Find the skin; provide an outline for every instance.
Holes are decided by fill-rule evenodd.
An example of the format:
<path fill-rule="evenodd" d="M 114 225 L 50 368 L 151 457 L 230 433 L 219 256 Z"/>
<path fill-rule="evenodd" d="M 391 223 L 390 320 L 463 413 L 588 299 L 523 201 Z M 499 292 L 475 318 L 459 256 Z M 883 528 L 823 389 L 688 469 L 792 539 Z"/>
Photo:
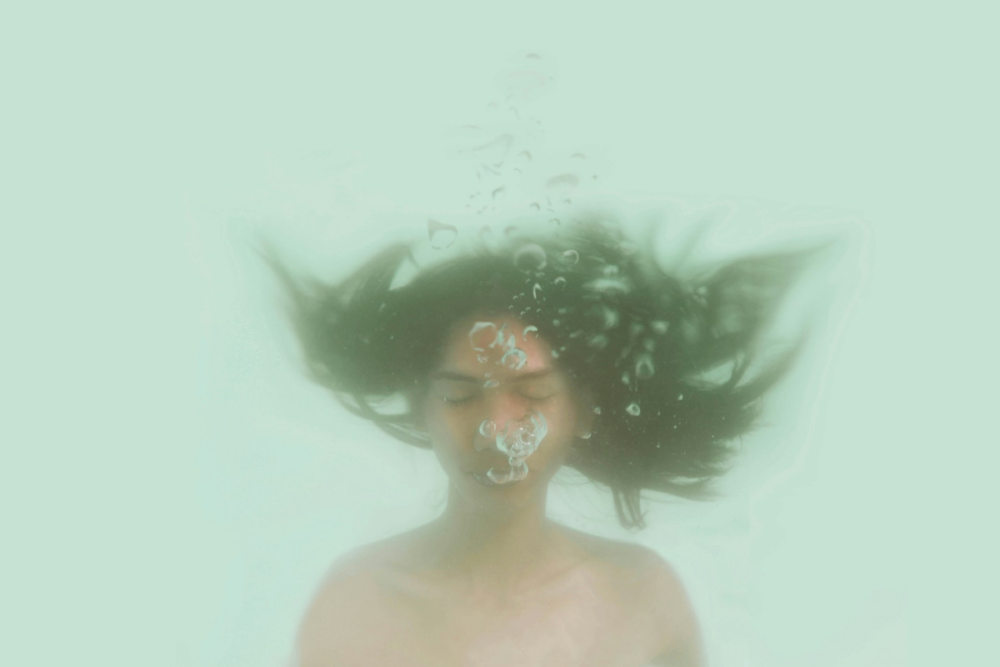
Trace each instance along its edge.
<path fill-rule="evenodd" d="M 704 666 L 699 628 L 685 590 L 670 565 L 647 548 L 593 537 L 559 525 L 545 518 L 547 487 L 575 441 L 589 430 L 593 412 L 588 397 L 575 390 L 552 361 L 551 349 L 516 320 L 482 314 L 456 324 L 425 390 L 412 397 L 450 483 L 446 508 L 440 518 L 418 529 L 356 550 L 338 561 L 325 579 L 302 623 L 296 647 L 300 667 L 429 665 L 444 667 L 641 667 L 645 665 Z M 486 418 L 501 426 L 531 411 L 542 413 L 549 429 L 535 452 L 526 458 L 529 474 L 516 484 L 485 484 L 482 475 L 492 467 L 507 469 L 509 459 L 478 428 Z M 470 340 L 469 331 L 482 320 L 508 329 L 528 358 L 521 369 L 501 365 L 504 349 L 487 347 L 496 334 L 493 328 Z M 486 373 L 500 384 L 485 388 Z"/>

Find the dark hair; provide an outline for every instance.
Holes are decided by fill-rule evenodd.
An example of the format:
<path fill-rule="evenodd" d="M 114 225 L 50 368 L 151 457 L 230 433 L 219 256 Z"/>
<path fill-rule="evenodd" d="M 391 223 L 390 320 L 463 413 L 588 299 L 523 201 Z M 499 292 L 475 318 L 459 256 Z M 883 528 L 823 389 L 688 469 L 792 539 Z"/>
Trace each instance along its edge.
<path fill-rule="evenodd" d="M 486 310 L 508 312 L 536 328 L 553 350 L 554 361 L 580 388 L 588 390 L 597 407 L 592 437 L 576 441 L 565 463 L 612 490 L 618 519 L 627 527 L 643 527 L 640 492 L 649 489 L 694 499 L 712 498 L 708 483 L 724 471 L 734 441 L 749 430 L 758 415 L 761 395 L 788 369 L 798 344 L 757 373 L 748 374 L 760 333 L 809 251 L 749 257 L 727 263 L 687 282 L 670 275 L 659 266 L 650 243 L 637 246 L 627 241 L 619 225 L 593 220 L 562 227 L 558 233 L 515 234 L 494 245 L 481 241 L 459 256 L 418 270 L 413 280 L 397 286 L 404 263 L 413 261 L 415 245 L 396 244 L 387 248 L 338 285 L 295 278 L 271 249 L 262 254 L 280 277 L 290 297 L 290 313 L 312 379 L 333 391 L 350 411 L 371 421 L 397 439 L 425 448 L 431 445 L 410 411 L 391 413 L 379 409 L 384 400 L 420 387 L 436 362 L 449 329 L 460 319 Z"/>

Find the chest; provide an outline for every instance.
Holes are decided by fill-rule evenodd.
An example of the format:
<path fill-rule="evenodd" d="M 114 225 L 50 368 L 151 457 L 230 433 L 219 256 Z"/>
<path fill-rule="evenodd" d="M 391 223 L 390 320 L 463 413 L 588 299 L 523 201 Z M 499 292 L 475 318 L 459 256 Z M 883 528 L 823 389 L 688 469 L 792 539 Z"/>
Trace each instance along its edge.
<path fill-rule="evenodd" d="M 643 616 L 616 595 L 583 581 L 545 594 L 511 600 L 499 600 L 491 597 L 422 595 L 398 591 L 382 596 L 377 609 L 367 618 L 367 625 L 377 627 L 379 639 L 367 648 L 365 665 L 430 664 L 443 667 L 512 667 L 592 667 L 637 667 L 650 658 L 650 630 Z"/>

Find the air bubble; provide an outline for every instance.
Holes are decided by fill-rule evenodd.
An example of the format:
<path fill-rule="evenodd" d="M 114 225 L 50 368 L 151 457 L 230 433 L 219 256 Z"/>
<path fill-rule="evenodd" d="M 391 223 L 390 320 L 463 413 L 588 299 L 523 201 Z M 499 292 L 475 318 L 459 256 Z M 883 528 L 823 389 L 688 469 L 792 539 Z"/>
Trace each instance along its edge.
<path fill-rule="evenodd" d="M 599 415 L 600 413 L 601 415 L 601 410 L 600 406 L 595 406 L 593 410 L 594 413 Z"/>
<path fill-rule="evenodd" d="M 648 379 L 654 375 L 654 367 L 651 358 L 647 355 L 642 355 L 638 360 L 636 364 L 636 377 L 639 379 Z"/>
<path fill-rule="evenodd" d="M 603 349 L 607 346 L 608 342 L 608 338 L 603 334 L 598 334 L 591 337 L 588 343 L 590 347 L 598 349 Z"/>
<path fill-rule="evenodd" d="M 630 290 L 630 284 L 619 278 L 599 278 L 585 283 L 584 288 L 588 290 L 604 293 L 628 293 Z"/>
<path fill-rule="evenodd" d="M 557 276 L 553 282 L 553 283 L 557 288 L 564 289 L 566 285 L 566 279 L 561 276 Z"/>
<path fill-rule="evenodd" d="M 484 364 L 488 361 L 488 356 L 486 355 L 480 354 L 476 356 L 476 358 L 479 363 Z"/>
<path fill-rule="evenodd" d="M 620 320 L 620 317 L 618 311 L 607 306 L 602 306 L 601 311 L 600 311 L 603 318 L 603 322 L 602 326 L 604 330 L 608 330 L 617 326 Z"/>
<path fill-rule="evenodd" d="M 522 350 L 518 348 L 512 348 L 504 354 L 500 361 L 500 364 L 512 370 L 519 370 L 523 368 L 527 361 L 527 354 Z"/>
<path fill-rule="evenodd" d="M 491 389 L 496 387 L 500 384 L 498 380 L 494 379 L 489 379 L 484 382 L 483 386 L 487 389 Z"/>
<path fill-rule="evenodd" d="M 661 335 L 667 333 L 669 326 L 669 322 L 662 320 L 651 321 L 650 326 L 654 332 Z"/>
<path fill-rule="evenodd" d="M 442 223 L 432 219 L 428 219 L 428 234 L 431 247 L 435 249 L 444 249 L 453 244 L 457 237 L 458 231 L 456 227 L 452 225 Z"/>
<path fill-rule="evenodd" d="M 528 341 L 528 334 L 533 333 L 535 334 L 532 338 L 538 339 L 538 328 L 533 325 L 525 327 L 523 334 L 523 339 Z"/>
<path fill-rule="evenodd" d="M 514 333 L 510 331 L 508 326 L 505 322 L 497 332 L 494 341 L 487 346 L 492 349 L 499 347 L 509 350 L 515 347 L 516 342 Z"/>
<path fill-rule="evenodd" d="M 479 433 L 483 436 L 489 438 L 494 438 L 496 434 L 497 428 L 496 424 L 491 420 L 487 419 L 482 422 L 479 427 Z"/>
<path fill-rule="evenodd" d="M 544 250 L 538 244 L 529 244 L 522 247 L 515 252 L 513 260 L 516 268 L 521 271 L 527 273 L 536 272 L 541 270 L 546 266 L 547 262 L 546 256 Z"/>
<path fill-rule="evenodd" d="M 527 475 L 529 471 L 527 464 L 522 459 L 511 459 L 509 462 L 510 467 L 505 470 L 499 470 L 492 468 L 487 472 L 487 476 L 496 484 L 503 484 L 512 483 L 524 479 Z"/>
<path fill-rule="evenodd" d="M 542 291 L 541 285 L 536 282 L 533 287 L 532 292 L 533 296 L 536 301 L 539 300 L 539 296 Z"/>
<path fill-rule="evenodd" d="M 495 332 L 497 328 L 495 323 L 491 322 L 480 321 L 475 323 L 469 332 L 470 343 L 473 349 L 477 351 L 485 351 L 485 346 L 477 346 L 477 339 L 483 339 L 484 335 L 488 335 L 487 331 L 491 329 Z M 492 343 L 489 347 L 493 347 Z"/>
<path fill-rule="evenodd" d="M 637 402 L 633 402 L 626 408 L 626 412 L 631 415 L 636 416 L 640 415 L 640 408 Z"/>
<path fill-rule="evenodd" d="M 570 266 L 575 265 L 579 261 L 580 257 L 578 251 L 571 249 L 567 249 L 563 254 L 564 261 Z"/>
<path fill-rule="evenodd" d="M 577 186 L 579 182 L 579 178 L 573 174 L 567 173 L 555 176 L 549 179 L 547 183 L 547 187 L 555 191 L 559 194 L 565 194 Z"/>

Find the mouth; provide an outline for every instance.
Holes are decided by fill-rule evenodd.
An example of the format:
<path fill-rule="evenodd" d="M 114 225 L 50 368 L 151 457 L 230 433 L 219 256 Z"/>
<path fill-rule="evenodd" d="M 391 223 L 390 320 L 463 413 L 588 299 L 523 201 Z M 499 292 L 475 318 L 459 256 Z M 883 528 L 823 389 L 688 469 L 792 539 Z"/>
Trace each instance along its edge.
<path fill-rule="evenodd" d="M 494 482 L 490 477 L 485 474 L 473 473 L 468 473 L 472 478 L 480 484 L 487 487 L 506 487 L 513 486 L 523 480 L 518 480 L 505 483 Z"/>

